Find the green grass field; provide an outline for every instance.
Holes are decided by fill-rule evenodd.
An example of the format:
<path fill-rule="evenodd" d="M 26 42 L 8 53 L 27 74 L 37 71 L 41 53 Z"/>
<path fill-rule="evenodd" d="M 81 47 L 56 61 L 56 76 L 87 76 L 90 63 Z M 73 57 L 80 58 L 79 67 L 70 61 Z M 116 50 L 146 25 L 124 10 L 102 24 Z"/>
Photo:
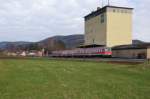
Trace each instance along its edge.
<path fill-rule="evenodd" d="M 0 99 L 150 99 L 150 68 L 141 68 L 140 66 L 120 65 L 103 63 L 91 62 L 63 61 L 43 59 L 2 59 L 0 62 Z"/>

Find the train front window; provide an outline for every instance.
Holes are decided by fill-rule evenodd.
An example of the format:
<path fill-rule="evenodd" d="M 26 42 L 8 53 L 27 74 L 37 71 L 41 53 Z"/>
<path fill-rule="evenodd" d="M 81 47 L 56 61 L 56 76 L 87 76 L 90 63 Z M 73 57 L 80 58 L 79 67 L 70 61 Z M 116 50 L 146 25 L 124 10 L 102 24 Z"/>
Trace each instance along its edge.
<path fill-rule="evenodd" d="M 109 51 L 111 51 L 111 48 L 109 48 Z"/>
<path fill-rule="evenodd" d="M 111 51 L 111 48 L 106 48 L 105 51 Z"/>

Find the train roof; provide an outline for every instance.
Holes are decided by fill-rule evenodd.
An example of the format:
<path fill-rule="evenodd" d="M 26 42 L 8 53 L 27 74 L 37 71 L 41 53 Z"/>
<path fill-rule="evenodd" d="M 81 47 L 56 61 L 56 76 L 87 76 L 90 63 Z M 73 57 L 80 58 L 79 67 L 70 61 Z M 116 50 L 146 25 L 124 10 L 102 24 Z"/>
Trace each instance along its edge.
<path fill-rule="evenodd" d="M 87 48 L 100 47 L 105 47 L 105 45 L 101 45 L 93 44 L 91 45 L 84 45 L 77 47 L 80 48 Z"/>

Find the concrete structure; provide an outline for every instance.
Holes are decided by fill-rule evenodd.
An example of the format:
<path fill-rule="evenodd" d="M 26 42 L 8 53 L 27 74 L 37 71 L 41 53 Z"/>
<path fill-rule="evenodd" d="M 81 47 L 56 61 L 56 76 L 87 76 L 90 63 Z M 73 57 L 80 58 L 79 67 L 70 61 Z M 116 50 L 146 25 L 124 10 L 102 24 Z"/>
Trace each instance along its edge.
<path fill-rule="evenodd" d="M 97 11 L 95 11 L 86 16 L 85 17 L 85 45 L 93 45 L 91 44 L 103 45 L 107 47 L 112 47 L 117 45 L 132 44 L 132 12 L 133 8 L 120 7 L 112 6 L 106 6 L 102 8 L 98 8 Z"/>
<path fill-rule="evenodd" d="M 136 58 L 141 59 L 150 59 L 150 44 L 140 44 L 136 45 L 125 45 L 119 46 L 112 48 L 112 57 L 125 58 L 133 58 L 138 59 Z"/>

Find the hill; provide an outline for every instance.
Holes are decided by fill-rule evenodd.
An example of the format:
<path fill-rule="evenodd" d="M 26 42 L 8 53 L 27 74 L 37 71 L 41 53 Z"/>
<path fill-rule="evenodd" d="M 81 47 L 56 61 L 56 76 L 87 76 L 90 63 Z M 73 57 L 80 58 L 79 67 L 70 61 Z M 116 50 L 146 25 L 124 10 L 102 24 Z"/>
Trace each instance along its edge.
<path fill-rule="evenodd" d="M 51 44 L 51 42 L 56 41 L 60 41 L 64 43 L 65 44 L 65 48 L 69 49 L 74 48 L 78 46 L 83 44 L 84 42 L 84 35 L 70 35 L 68 36 L 56 36 L 48 38 L 39 42 L 39 43 L 44 44 L 49 43 L 47 44 Z"/>
<path fill-rule="evenodd" d="M 1 50 L 5 50 L 9 49 L 10 50 L 20 48 L 18 47 L 22 48 L 28 45 L 33 43 L 34 42 L 29 42 L 20 41 L 16 42 L 0 42 L 0 48 Z"/>
<path fill-rule="evenodd" d="M 33 46 L 36 50 L 37 46 L 39 48 L 44 48 L 52 50 L 65 49 L 71 49 L 83 44 L 84 42 L 84 35 L 70 35 L 68 36 L 58 36 L 50 37 L 40 41 L 36 42 L 21 42 L 23 41 L 19 42 L 0 42 L 0 49 L 3 50 L 11 50 L 26 49 L 30 49 L 31 46 L 33 49 Z"/>

